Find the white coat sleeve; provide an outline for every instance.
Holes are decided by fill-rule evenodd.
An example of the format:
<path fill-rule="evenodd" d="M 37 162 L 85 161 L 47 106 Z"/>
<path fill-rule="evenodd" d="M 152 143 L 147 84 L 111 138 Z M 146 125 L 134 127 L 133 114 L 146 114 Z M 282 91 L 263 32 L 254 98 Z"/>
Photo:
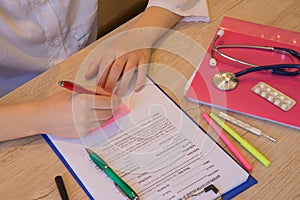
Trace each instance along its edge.
<path fill-rule="evenodd" d="M 173 12 L 179 15 L 183 16 L 183 19 L 180 21 L 198 21 L 209 22 L 210 20 L 208 8 L 206 0 L 149 0 L 147 7 L 156 6 L 164 8 Z"/>

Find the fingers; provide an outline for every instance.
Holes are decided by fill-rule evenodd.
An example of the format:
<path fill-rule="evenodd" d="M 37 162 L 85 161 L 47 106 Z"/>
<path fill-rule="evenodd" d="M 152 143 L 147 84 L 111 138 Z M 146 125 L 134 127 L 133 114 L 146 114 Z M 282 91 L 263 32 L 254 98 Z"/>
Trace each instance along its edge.
<path fill-rule="evenodd" d="M 104 87 L 105 81 L 108 73 L 109 73 L 111 66 L 115 59 L 115 54 L 113 50 L 106 52 L 102 51 L 98 54 L 96 58 L 91 62 L 85 75 L 85 78 L 89 79 L 90 78 L 91 78 L 97 74 L 98 78 L 98 84 Z"/>
<path fill-rule="evenodd" d="M 119 99 L 115 97 L 113 98 L 109 96 L 107 96 L 97 95 L 93 97 L 95 98 L 94 105 L 92 105 L 92 109 L 99 110 L 104 109 L 102 110 L 112 109 L 116 106 L 118 105 L 120 100 Z"/>
<path fill-rule="evenodd" d="M 94 62 L 91 62 L 85 75 L 85 78 L 89 79 L 96 75 L 97 74 L 98 74 L 100 64 L 103 56 L 102 53 L 98 53 L 100 54 L 92 61 Z"/>
<path fill-rule="evenodd" d="M 134 76 L 134 70 L 129 70 L 129 71 L 123 74 L 119 87 L 117 89 L 116 94 L 119 98 L 120 97 L 125 94 L 131 81 L 133 76 Z"/>
<path fill-rule="evenodd" d="M 106 90 L 102 87 L 101 86 L 97 86 L 95 92 L 98 94 L 105 96 L 111 97 L 112 95 L 112 93 L 111 92 Z"/>
<path fill-rule="evenodd" d="M 141 49 L 139 50 L 128 53 L 125 57 L 127 61 L 124 67 L 124 69 L 120 83 L 117 93 L 118 96 L 122 96 L 127 90 L 130 83 L 133 78 L 135 71 L 136 68 L 138 72 L 137 79 L 135 85 L 135 91 L 137 91 L 141 90 L 145 82 L 148 69 L 148 64 L 150 59 L 151 51 L 150 49 Z"/>
<path fill-rule="evenodd" d="M 77 128 L 82 127 L 83 130 L 87 130 L 82 132 L 85 132 L 90 130 L 90 129 L 98 127 L 100 125 L 99 122 L 103 123 L 110 119 L 113 115 L 113 111 L 108 109 L 109 110 L 105 110 L 101 109 L 103 110 L 90 110 L 90 111 L 75 119 L 76 126 Z"/>
<path fill-rule="evenodd" d="M 139 67 L 138 74 L 135 86 L 135 92 L 139 92 L 143 88 L 146 81 L 146 78 L 148 69 L 148 65 L 143 65 Z"/>
<path fill-rule="evenodd" d="M 85 112 L 90 112 L 90 110 L 110 110 L 119 105 L 121 101 L 120 98 L 108 96 L 99 95 L 79 94 L 74 94 L 76 95 L 72 95 L 72 103 L 73 111 L 76 113 L 85 114 Z"/>
<path fill-rule="evenodd" d="M 101 86 L 97 85 L 96 87 L 94 86 L 84 86 L 85 89 L 87 89 L 87 93 L 86 91 L 79 92 L 81 93 L 75 93 L 77 92 L 75 90 L 74 95 L 83 94 L 91 94 L 95 95 L 106 96 L 111 97 L 112 95 L 112 93 L 106 90 Z"/>
<path fill-rule="evenodd" d="M 92 121 L 95 121 L 93 122 L 98 121 L 96 122 L 101 121 L 106 121 L 110 119 L 113 115 L 113 111 L 110 109 L 106 110 L 100 109 L 102 110 L 97 109 L 97 110 L 92 111 L 94 112 L 96 116 Z"/>
<path fill-rule="evenodd" d="M 135 86 L 135 90 L 136 92 L 140 91 L 143 87 L 145 83 L 148 70 L 148 65 L 150 58 L 151 50 L 144 50 L 147 51 L 144 55 L 140 57 L 138 65 L 139 66 L 138 70 L 138 74 Z"/>
<path fill-rule="evenodd" d="M 136 58 L 137 57 L 129 57 L 128 61 L 127 61 L 125 66 L 124 67 L 124 71 L 121 79 L 120 84 L 116 93 L 118 96 L 122 96 L 126 91 L 131 81 L 134 74 L 134 68 L 137 66 L 138 62 Z"/>
<path fill-rule="evenodd" d="M 122 85 L 127 87 L 131 79 L 134 72 L 130 72 L 137 66 L 138 62 L 138 57 L 135 53 L 131 53 L 123 55 L 117 58 L 105 72 L 101 77 L 99 83 L 100 85 L 104 87 L 105 90 L 110 91 L 112 92 L 121 76 L 123 75 L 122 79 L 121 84 Z M 133 74 L 129 76 L 127 76 L 127 72 L 128 73 Z M 124 77 L 127 77 L 124 81 L 123 82 Z"/>
<path fill-rule="evenodd" d="M 106 80 L 109 73 L 110 73 L 110 69 L 112 64 L 108 66 L 107 66 L 104 72 L 103 71 L 101 75 L 99 72 L 98 77 L 98 81 L 97 79 L 98 85 L 99 87 L 100 85 L 103 89 L 105 86 Z"/>
<path fill-rule="evenodd" d="M 146 64 L 150 61 L 151 49 L 140 49 L 138 50 L 132 51 L 122 55 L 116 58 L 116 53 L 110 51 L 97 57 L 91 64 L 87 72 L 86 77 L 90 77 L 96 73 L 98 73 L 98 85 L 102 87 L 109 92 L 113 92 L 114 89 L 121 76 L 120 84 L 118 88 L 117 95 L 121 96 L 126 92 L 129 85 L 133 77 L 134 73 L 134 69 L 138 67 L 138 74 L 135 86 L 135 91 L 141 90 L 145 82 L 147 73 L 148 65 Z"/>
<path fill-rule="evenodd" d="M 106 80 L 104 88 L 109 91 L 113 91 L 114 88 L 121 75 L 122 74 L 124 69 L 128 67 L 128 59 L 126 55 L 125 55 L 116 59 L 112 65 L 110 69 L 109 74 L 107 74 Z"/>
<path fill-rule="evenodd" d="M 89 132 L 93 129 L 98 127 L 104 123 L 112 117 L 114 112 L 114 108 L 120 104 L 121 99 L 108 96 L 96 95 L 78 94 L 80 95 L 75 96 L 76 100 L 73 100 L 73 113 L 74 123 L 79 135 L 82 136 Z"/>

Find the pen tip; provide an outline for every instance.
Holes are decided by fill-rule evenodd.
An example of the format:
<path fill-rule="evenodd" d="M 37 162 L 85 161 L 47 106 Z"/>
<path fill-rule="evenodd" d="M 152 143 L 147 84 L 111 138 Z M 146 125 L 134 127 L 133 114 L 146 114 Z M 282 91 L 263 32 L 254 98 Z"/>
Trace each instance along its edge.
<path fill-rule="evenodd" d="M 92 153 L 92 151 L 90 149 L 86 148 L 85 149 L 88 154 Z"/>
<path fill-rule="evenodd" d="M 58 82 L 59 86 L 64 86 L 64 81 L 60 81 Z"/>

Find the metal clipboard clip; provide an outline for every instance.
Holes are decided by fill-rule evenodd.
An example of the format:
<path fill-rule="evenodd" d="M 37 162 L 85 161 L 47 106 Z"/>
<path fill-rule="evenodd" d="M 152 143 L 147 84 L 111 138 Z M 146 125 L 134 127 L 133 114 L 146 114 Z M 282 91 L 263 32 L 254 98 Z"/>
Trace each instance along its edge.
<path fill-rule="evenodd" d="M 204 193 L 206 193 L 212 190 L 215 194 L 218 194 L 218 197 L 213 200 L 222 200 L 222 195 L 219 191 L 217 187 L 216 187 L 212 184 L 210 185 L 209 185 L 203 189 L 203 191 L 198 192 L 190 195 L 190 196 L 185 198 L 185 200 L 189 200 L 192 199 L 190 200 L 194 199 L 192 198 L 198 196 Z"/>

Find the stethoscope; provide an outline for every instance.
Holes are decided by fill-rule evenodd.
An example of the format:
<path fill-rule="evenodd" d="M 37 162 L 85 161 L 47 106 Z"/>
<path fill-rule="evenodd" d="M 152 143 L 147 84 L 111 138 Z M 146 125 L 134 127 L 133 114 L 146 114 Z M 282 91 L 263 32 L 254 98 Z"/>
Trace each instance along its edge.
<path fill-rule="evenodd" d="M 230 56 L 220 51 L 219 49 L 230 48 L 246 48 L 251 49 L 264 50 L 276 52 L 280 52 L 282 54 L 288 54 L 292 57 L 294 57 L 300 60 L 300 54 L 292 49 L 277 47 L 263 46 L 249 45 L 237 44 L 219 45 L 215 45 L 217 40 L 224 35 L 224 30 L 220 29 L 214 38 L 212 42 L 212 47 L 210 53 L 210 58 L 209 62 L 210 66 L 216 66 L 217 62 L 212 53 L 216 53 L 222 57 L 237 63 L 252 67 L 235 73 L 229 72 L 221 72 L 214 74 L 212 79 L 213 83 L 218 89 L 223 90 L 232 90 L 237 87 L 238 83 L 238 77 L 242 76 L 249 73 L 258 71 L 267 70 L 271 70 L 272 73 L 280 75 L 289 76 L 294 76 L 300 74 L 300 64 L 276 64 L 272 65 L 260 66 L 240 60 L 236 58 Z M 283 69 L 299 69 L 294 71 L 287 71 Z"/>

